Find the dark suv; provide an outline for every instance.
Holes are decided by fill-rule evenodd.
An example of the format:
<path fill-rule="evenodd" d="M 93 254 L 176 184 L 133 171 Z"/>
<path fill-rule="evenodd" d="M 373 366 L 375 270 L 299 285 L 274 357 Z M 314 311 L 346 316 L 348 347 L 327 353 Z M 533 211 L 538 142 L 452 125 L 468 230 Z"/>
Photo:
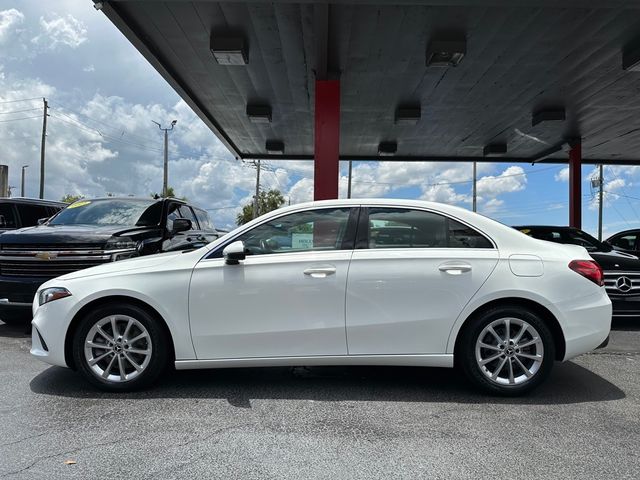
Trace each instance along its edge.
<path fill-rule="evenodd" d="M 611 245 L 614 249 L 637 256 L 640 256 L 640 229 L 635 229 L 631 230 L 627 230 L 616 234 L 607 239 L 607 243 Z"/>
<path fill-rule="evenodd" d="M 559 243 L 579 245 L 585 248 L 593 259 L 597 261 L 604 271 L 605 287 L 613 305 L 613 317 L 640 317 L 640 260 L 635 256 L 614 250 L 612 246 L 606 242 L 601 242 L 584 231 L 570 227 L 542 226 L 518 226 L 514 228 L 535 238 Z"/>
<path fill-rule="evenodd" d="M 36 199 L 24 198 L 0 198 L 0 233 L 11 230 L 37 225 L 39 220 L 51 217 L 68 205 L 65 203 Z"/>
<path fill-rule="evenodd" d="M 29 320 L 32 301 L 38 287 L 49 279 L 75 271 L 104 263 L 138 256 L 170 251 L 197 248 L 213 241 L 219 236 L 212 224 L 206 211 L 189 205 L 183 201 L 172 199 L 102 198 L 75 202 L 41 225 L 0 234 L 0 319 L 7 323 L 21 323 Z"/>

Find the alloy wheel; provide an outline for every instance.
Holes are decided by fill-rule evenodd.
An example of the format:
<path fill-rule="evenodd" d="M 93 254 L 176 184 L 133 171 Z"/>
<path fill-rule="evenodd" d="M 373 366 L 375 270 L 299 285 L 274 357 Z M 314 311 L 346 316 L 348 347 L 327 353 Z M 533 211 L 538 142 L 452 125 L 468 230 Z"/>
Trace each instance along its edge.
<path fill-rule="evenodd" d="M 91 372 L 97 377 L 110 382 L 118 383 L 131 381 L 145 371 L 152 357 L 153 348 L 150 334 L 143 324 L 134 318 L 126 315 L 111 315 L 101 319 L 94 324 L 87 334 L 84 343 L 84 357 Z"/>
<path fill-rule="evenodd" d="M 520 385 L 529 381 L 540 370 L 544 357 L 544 346 L 540 334 L 532 325 L 522 319 L 514 318 L 500 318 L 488 324 L 481 332 L 476 341 L 475 350 L 475 356 L 477 364 L 483 374 L 492 382 L 499 385 Z"/>

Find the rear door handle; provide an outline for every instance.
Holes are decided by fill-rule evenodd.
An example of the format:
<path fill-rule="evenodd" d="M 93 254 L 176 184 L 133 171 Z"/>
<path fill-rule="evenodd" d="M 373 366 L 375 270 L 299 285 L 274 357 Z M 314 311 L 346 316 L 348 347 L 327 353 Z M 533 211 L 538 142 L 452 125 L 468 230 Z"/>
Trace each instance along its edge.
<path fill-rule="evenodd" d="M 460 275 L 464 273 L 472 271 L 472 266 L 468 264 L 464 263 L 460 263 L 458 264 L 443 264 L 439 266 L 439 270 L 448 274 L 453 275 Z"/>
<path fill-rule="evenodd" d="M 324 278 L 328 276 L 336 273 L 336 268 L 333 266 L 320 266 L 318 267 L 312 267 L 308 268 L 303 271 L 304 274 L 313 278 Z"/>

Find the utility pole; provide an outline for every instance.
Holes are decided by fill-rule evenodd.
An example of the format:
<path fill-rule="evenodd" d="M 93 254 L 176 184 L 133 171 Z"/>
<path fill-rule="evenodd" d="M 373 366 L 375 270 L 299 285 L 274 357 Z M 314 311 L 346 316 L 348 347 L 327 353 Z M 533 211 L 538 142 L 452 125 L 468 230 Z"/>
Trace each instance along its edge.
<path fill-rule="evenodd" d="M 598 228 L 598 240 L 602 242 L 602 231 L 603 209 L 603 190 L 604 186 L 603 171 L 603 166 L 601 163 L 599 166 L 599 205 Z"/>
<path fill-rule="evenodd" d="M 352 162 L 353 161 L 349 160 L 348 165 L 348 185 L 347 198 L 349 199 L 351 198 L 352 182 Z"/>
<path fill-rule="evenodd" d="M 162 128 L 161 124 L 152 120 L 152 122 L 156 124 L 164 133 L 164 142 L 163 179 L 163 186 L 162 195 L 165 199 L 168 195 L 168 131 L 172 131 L 178 120 L 172 120 L 170 128 Z"/>
<path fill-rule="evenodd" d="M 24 165 L 22 166 L 21 183 L 21 197 L 25 197 L 25 169 L 28 168 L 28 165 Z"/>
<path fill-rule="evenodd" d="M 473 177 L 472 198 L 472 210 L 473 212 L 477 212 L 477 179 L 477 162 L 473 161 Z"/>
<path fill-rule="evenodd" d="M 254 201 L 253 216 L 253 220 L 259 216 L 259 205 L 260 183 L 260 177 L 261 163 L 259 158 L 255 164 L 257 169 L 256 180 L 256 185 Z"/>
<path fill-rule="evenodd" d="M 39 198 L 42 199 L 44 198 L 45 166 L 45 152 L 46 134 L 47 126 L 48 108 L 48 104 L 47 100 L 43 97 L 43 123 L 41 143 L 41 154 L 40 177 L 40 183 Z"/>

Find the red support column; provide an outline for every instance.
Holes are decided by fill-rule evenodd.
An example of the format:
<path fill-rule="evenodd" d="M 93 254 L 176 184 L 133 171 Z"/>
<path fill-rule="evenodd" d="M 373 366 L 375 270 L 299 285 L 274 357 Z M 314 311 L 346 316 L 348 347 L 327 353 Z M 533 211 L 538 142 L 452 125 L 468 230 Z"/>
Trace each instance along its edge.
<path fill-rule="evenodd" d="M 581 182 L 582 161 L 581 148 L 581 142 L 580 139 L 570 142 L 571 148 L 569 154 L 569 226 L 577 228 L 581 228 L 581 207 L 582 203 Z"/>
<path fill-rule="evenodd" d="M 314 155 L 314 200 L 338 199 L 339 164 L 340 84 L 339 80 L 316 80 L 315 87 L 315 132 Z"/>

